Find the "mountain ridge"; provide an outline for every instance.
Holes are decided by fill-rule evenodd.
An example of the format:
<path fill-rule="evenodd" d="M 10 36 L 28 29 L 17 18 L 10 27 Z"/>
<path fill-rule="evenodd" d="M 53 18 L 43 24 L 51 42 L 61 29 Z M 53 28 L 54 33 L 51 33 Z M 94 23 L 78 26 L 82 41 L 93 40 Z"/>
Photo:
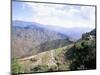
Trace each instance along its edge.
<path fill-rule="evenodd" d="M 87 37 L 91 37 L 89 36 L 91 35 L 95 36 L 94 31 L 96 34 L 95 30 L 95 29 L 90 32 L 86 33 L 83 34 L 86 35 L 88 34 L 88 36 L 87 36 L 79 41 L 77 41 L 77 42 L 63 47 L 48 51 L 43 52 L 36 55 L 31 56 L 24 58 L 19 59 L 21 64 L 23 65 L 26 64 L 27 66 L 23 68 L 25 69 L 27 67 L 27 72 L 48 72 L 55 71 L 64 70 L 62 71 L 69 70 L 67 71 L 72 70 L 78 70 L 82 69 L 80 70 L 95 69 L 96 67 L 96 63 L 95 50 L 96 52 L 95 47 L 95 37 L 92 38 L 94 39 L 90 38 Z M 30 68 L 30 65 L 34 65 L 32 66 Z M 86 39 L 86 37 L 88 38 L 89 39 Z"/>
<path fill-rule="evenodd" d="M 26 27 L 26 28 L 33 25 L 34 26 L 35 25 L 41 28 L 45 28 L 45 29 L 53 31 L 59 33 L 63 34 L 70 37 L 72 40 L 72 41 L 75 40 L 76 41 L 81 38 L 81 36 L 83 33 L 91 31 L 93 28 L 83 27 L 71 27 L 69 28 L 57 26 L 47 25 L 42 24 L 34 22 L 28 22 L 16 20 L 15 20 L 11 23 L 18 23 L 13 25 L 17 26 L 15 25 L 17 25 L 21 27 Z M 22 23 L 22 25 L 18 25 L 21 23 Z M 23 26 L 23 24 L 24 24 L 24 25 Z"/>
<path fill-rule="evenodd" d="M 47 29 L 34 24 L 32 25 L 28 23 L 28 26 L 27 23 L 24 23 L 27 25 L 23 25 L 24 24 L 21 20 L 21 22 L 17 23 L 18 24 L 20 25 L 16 25 L 16 22 L 15 23 L 12 27 L 12 55 L 19 57 L 22 57 L 26 55 L 36 54 L 37 53 L 42 51 L 39 51 L 41 49 L 36 48 L 35 47 L 40 45 L 46 42 L 49 43 L 47 42 L 54 41 L 50 43 L 54 45 L 52 45 L 54 49 L 55 48 L 57 44 L 55 43 L 59 40 L 63 40 L 64 41 L 59 41 L 58 46 L 59 48 L 59 46 L 63 46 L 62 42 L 63 44 L 65 41 L 66 45 L 69 41 L 68 42 L 69 38 L 69 37 L 60 33 L 52 31 Z M 45 50 L 42 50 L 43 48 L 41 50 L 44 51 L 47 49 L 48 48 L 53 49 L 52 48 L 51 46 L 49 46 L 47 47 L 47 46 L 48 44 L 45 45 L 46 47 L 44 48 Z M 22 28 L 21 24 L 24 26 Z"/>

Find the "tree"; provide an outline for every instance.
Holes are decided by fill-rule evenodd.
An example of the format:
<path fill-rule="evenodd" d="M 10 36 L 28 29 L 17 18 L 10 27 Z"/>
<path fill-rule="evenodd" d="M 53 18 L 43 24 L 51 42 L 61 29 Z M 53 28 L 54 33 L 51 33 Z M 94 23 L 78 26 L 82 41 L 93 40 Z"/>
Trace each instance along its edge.
<path fill-rule="evenodd" d="M 75 44 L 73 47 L 74 55 L 75 53 L 74 59 L 75 59 L 70 66 L 70 69 L 73 70 L 87 69 L 95 69 L 96 67 L 96 63 L 95 50 L 95 44 L 93 43 L 96 43 L 91 41 L 91 40 L 88 41 L 84 40 L 78 44 Z"/>

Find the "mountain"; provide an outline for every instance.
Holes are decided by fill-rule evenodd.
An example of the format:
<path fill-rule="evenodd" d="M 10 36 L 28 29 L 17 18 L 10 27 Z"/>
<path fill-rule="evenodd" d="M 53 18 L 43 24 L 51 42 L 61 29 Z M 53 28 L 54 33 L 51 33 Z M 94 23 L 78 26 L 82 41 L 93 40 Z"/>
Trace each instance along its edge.
<path fill-rule="evenodd" d="M 49 25 L 45 25 L 38 23 L 34 22 L 30 22 L 16 21 L 12 21 L 14 22 L 13 25 L 15 26 L 26 27 L 26 29 L 29 25 L 32 26 L 30 25 L 34 26 L 32 25 L 36 26 L 35 25 L 39 27 L 44 28 L 48 30 L 52 31 L 63 34 L 64 35 L 68 36 L 70 40 L 75 41 L 76 41 L 81 38 L 82 34 L 88 32 L 89 32 L 94 28 L 82 27 L 73 27 L 69 28 L 56 26 Z M 21 26 L 20 24 L 21 22 Z"/>
<path fill-rule="evenodd" d="M 82 39 L 83 39 L 89 38 L 96 37 L 96 29 L 93 29 L 93 30 L 87 33 L 82 34 Z"/>
<path fill-rule="evenodd" d="M 25 27 L 13 26 L 12 40 L 12 44 L 13 50 L 17 51 L 17 52 L 25 57 L 21 58 L 18 58 L 19 65 L 21 66 L 20 73 L 28 73 L 45 72 L 61 71 L 70 70 L 80 70 L 95 69 L 96 67 L 96 29 L 94 29 L 91 31 L 83 33 L 80 39 L 81 40 L 79 40 L 75 42 L 71 42 L 68 37 L 68 36 L 62 34 L 51 30 L 46 29 L 45 27 L 41 27 L 37 25 L 35 27 L 34 25 L 30 26 L 29 25 Z M 27 52 L 23 54 L 22 54 L 23 52 Z M 12 66 L 13 68 L 16 66 Z M 18 55 L 21 57 L 23 56 Z M 27 55 L 28 53 L 29 55 L 29 56 Z M 13 65 L 15 63 L 14 61 Z M 24 50 L 27 49 L 26 51 Z M 35 53 L 34 55 L 34 51 Z M 16 53 L 15 55 L 17 55 Z M 33 39 L 35 40 L 32 40 Z M 27 56 L 24 56 L 25 55 Z"/>
<path fill-rule="evenodd" d="M 96 69 L 96 29 L 94 29 L 91 31 L 83 34 L 81 40 L 77 41 L 72 48 L 71 47 L 67 53 L 66 51 L 66 55 L 67 59 L 71 60 L 72 62 L 70 65 L 70 69 L 73 70 L 82 70 L 86 69 L 84 70 L 91 69 Z"/>
<path fill-rule="evenodd" d="M 65 35 L 69 36 L 70 40 L 75 41 L 76 41 L 81 38 L 82 34 L 88 32 L 89 32 L 94 28 L 82 27 L 74 27 L 68 28 L 64 27 L 66 28 L 57 26 L 46 25 L 42 25 L 44 28 L 58 32 Z"/>
<path fill-rule="evenodd" d="M 43 25 L 36 23 L 32 22 L 31 24 L 31 22 L 17 21 L 13 21 L 12 24 L 12 56 L 15 57 L 23 57 L 33 55 L 38 53 L 41 52 L 48 50 L 49 50 L 61 47 L 70 43 L 72 42 L 70 41 L 68 36 L 55 31 L 49 30 L 41 26 Z"/>
<path fill-rule="evenodd" d="M 35 22 L 28 22 L 16 20 L 15 20 L 13 21 L 12 22 L 13 26 L 24 27 L 26 27 L 30 25 L 30 26 L 33 25 L 35 26 L 36 25 L 40 26 L 40 24 Z"/>
<path fill-rule="evenodd" d="M 33 55 L 28 57 L 22 58 L 19 59 L 19 63 L 20 63 L 22 68 L 21 71 L 23 73 L 28 73 L 43 72 L 61 71 L 70 70 L 80 70 L 95 69 L 96 67 L 96 46 L 95 37 L 96 29 L 93 30 L 89 32 L 83 34 L 86 35 L 88 34 L 88 36 L 87 36 L 79 41 L 78 41 L 74 43 L 72 43 L 68 45 L 66 45 L 62 47 L 54 49 L 47 51 L 49 50 L 36 54 L 38 55 Z M 89 37 L 91 36 L 89 35 L 94 36 L 93 38 Z"/>

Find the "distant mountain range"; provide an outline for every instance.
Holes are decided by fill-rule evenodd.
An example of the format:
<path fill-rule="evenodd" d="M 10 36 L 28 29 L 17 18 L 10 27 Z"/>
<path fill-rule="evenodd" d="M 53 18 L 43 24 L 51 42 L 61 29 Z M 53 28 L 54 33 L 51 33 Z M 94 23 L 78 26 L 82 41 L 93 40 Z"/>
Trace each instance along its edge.
<path fill-rule="evenodd" d="M 22 65 L 22 69 L 19 71 L 23 73 L 28 73 L 43 72 L 47 72 L 60 71 L 64 71 L 71 70 L 69 71 L 76 70 L 81 70 L 96 69 L 96 29 L 94 29 L 89 32 L 84 33 L 80 39 L 81 40 L 79 40 L 74 43 L 72 43 L 68 45 L 66 45 L 62 47 L 58 48 L 59 47 L 58 45 L 60 44 L 56 43 L 57 48 L 55 49 L 47 50 L 42 52 L 35 55 L 28 56 L 24 58 L 20 58 L 18 59 L 20 64 Z M 55 43 L 54 42 L 54 41 L 50 41 L 52 42 L 48 42 L 37 47 L 40 47 L 40 49 L 44 49 L 44 48 L 48 49 L 53 48 L 53 47 Z M 56 42 L 58 42 L 58 40 L 55 41 Z M 62 43 L 63 45 L 63 42 Z"/>
<path fill-rule="evenodd" d="M 69 43 L 71 43 L 71 42 L 68 37 L 68 36 L 62 34 L 51 30 L 49 30 L 41 26 L 40 24 L 36 23 L 25 22 L 19 21 L 13 21 L 12 26 L 12 55 L 15 57 L 22 57 L 34 54 L 48 50 L 63 46 Z"/>
<path fill-rule="evenodd" d="M 31 22 L 17 21 L 12 21 L 12 55 L 15 57 L 21 57 L 28 56 L 33 54 L 33 55 L 38 53 L 41 52 L 48 50 L 54 49 L 57 48 L 62 47 L 68 44 L 72 43 L 73 39 L 74 41 L 80 38 L 82 34 L 91 30 L 93 29 L 87 28 L 64 28 L 53 26 L 47 25 L 43 25 L 35 22 Z"/>
<path fill-rule="evenodd" d="M 77 27 L 67 28 L 55 26 L 48 25 L 44 25 L 39 23 L 34 22 L 30 22 L 18 21 L 13 21 L 12 24 L 13 22 L 13 26 L 23 27 L 28 28 L 29 27 L 33 27 L 34 24 L 34 27 L 38 27 L 37 26 L 41 28 L 45 28 L 45 29 L 54 31 L 68 36 L 70 39 L 75 41 L 79 39 L 80 37 L 81 39 L 82 34 L 88 32 L 92 30 L 94 28 L 90 28 L 86 27 L 88 28 L 84 27 Z"/>

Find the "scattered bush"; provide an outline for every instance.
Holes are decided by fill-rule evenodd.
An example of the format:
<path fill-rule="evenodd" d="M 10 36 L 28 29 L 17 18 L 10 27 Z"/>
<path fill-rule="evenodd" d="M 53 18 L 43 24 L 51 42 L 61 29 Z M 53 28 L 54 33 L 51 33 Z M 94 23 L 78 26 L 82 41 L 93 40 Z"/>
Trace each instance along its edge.
<path fill-rule="evenodd" d="M 80 43 L 76 44 L 73 46 L 74 56 L 75 62 L 74 60 L 70 66 L 70 69 L 73 70 L 77 70 L 80 69 L 78 70 L 83 69 L 95 69 L 96 67 L 96 63 L 95 50 L 95 43 L 94 45 L 95 42 L 90 41 L 92 40 L 86 41 L 87 40 L 82 40 Z"/>
<path fill-rule="evenodd" d="M 34 72 L 46 72 L 48 69 L 48 65 L 38 65 L 33 68 L 31 68 L 31 71 Z"/>
<path fill-rule="evenodd" d="M 18 75 L 19 72 L 20 74 L 21 66 L 18 61 L 18 59 L 14 58 L 12 60 L 11 66 L 11 70 L 13 75 Z"/>
<path fill-rule="evenodd" d="M 30 61 L 35 62 L 38 60 L 35 58 L 31 58 Z"/>

